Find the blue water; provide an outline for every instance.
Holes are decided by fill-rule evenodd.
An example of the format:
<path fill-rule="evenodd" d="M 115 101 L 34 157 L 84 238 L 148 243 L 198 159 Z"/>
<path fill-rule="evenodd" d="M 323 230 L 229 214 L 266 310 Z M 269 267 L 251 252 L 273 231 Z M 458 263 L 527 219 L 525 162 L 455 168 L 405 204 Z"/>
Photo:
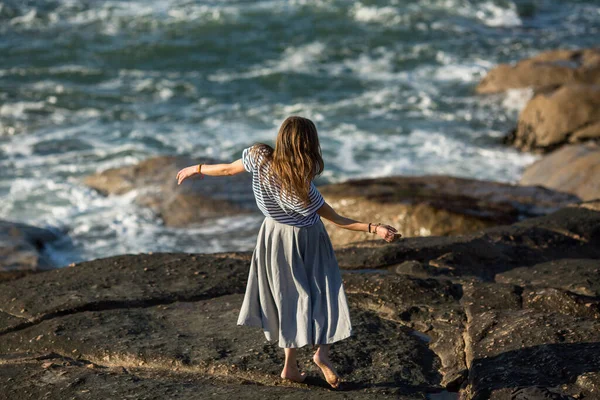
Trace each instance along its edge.
<path fill-rule="evenodd" d="M 156 155 L 188 155 L 233 160 L 239 158 L 242 149 L 255 141 L 273 142 L 280 122 L 291 113 L 314 119 L 318 127 L 327 169 L 318 183 L 335 182 L 357 177 L 441 173 L 514 183 L 535 156 L 501 146 L 500 139 L 515 124 L 516 116 L 531 94 L 527 89 L 486 97 L 475 96 L 473 89 L 482 76 L 497 63 L 512 62 L 544 50 L 594 46 L 599 35 L 600 1 L 477 1 L 473 0 L 369 1 L 235 1 L 145 0 L 133 1 L 19 0 L 0 3 L 0 218 L 60 229 L 69 236 L 49 249 L 58 265 L 117 254 L 165 251 L 207 252 L 251 249 L 261 216 L 222 218 L 188 229 L 167 229 L 152 213 L 133 204 L 133 195 L 102 197 L 82 184 L 82 177 L 107 168 L 132 164 Z"/>

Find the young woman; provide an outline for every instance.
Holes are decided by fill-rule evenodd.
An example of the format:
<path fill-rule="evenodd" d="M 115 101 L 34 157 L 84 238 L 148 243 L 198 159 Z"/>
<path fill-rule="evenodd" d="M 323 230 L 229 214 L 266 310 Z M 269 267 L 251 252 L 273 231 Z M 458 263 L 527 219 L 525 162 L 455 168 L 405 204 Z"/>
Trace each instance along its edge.
<path fill-rule="evenodd" d="M 329 358 L 329 345 L 351 336 L 351 324 L 340 272 L 330 239 L 320 217 L 327 219 L 340 228 L 374 233 L 390 243 L 398 234 L 396 229 L 388 225 L 359 222 L 339 215 L 324 200 L 312 181 L 324 168 L 316 127 L 309 119 L 293 116 L 286 119 L 280 127 L 274 148 L 260 143 L 243 150 L 242 158 L 230 164 L 196 165 L 182 169 L 177 173 L 178 185 L 187 178 L 196 175 L 222 176 L 238 174 L 246 171 L 252 173 L 253 190 L 257 204 L 265 217 L 258 234 L 257 243 L 253 253 L 246 291 L 237 324 L 261 327 L 268 341 L 277 340 L 285 352 L 285 363 L 280 377 L 297 382 L 303 382 L 306 375 L 298 370 L 296 359 L 297 348 L 310 344 L 318 346 L 313 359 L 322 371 L 328 383 L 336 389 L 341 381 Z"/>

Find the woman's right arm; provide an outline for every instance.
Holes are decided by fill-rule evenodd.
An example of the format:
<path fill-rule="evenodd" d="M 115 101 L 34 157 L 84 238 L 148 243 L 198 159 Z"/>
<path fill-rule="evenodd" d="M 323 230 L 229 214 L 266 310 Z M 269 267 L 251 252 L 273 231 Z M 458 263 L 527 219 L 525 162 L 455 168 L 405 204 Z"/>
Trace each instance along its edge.
<path fill-rule="evenodd" d="M 354 220 L 340 215 L 325 201 L 322 206 L 316 211 L 320 216 L 328 220 L 340 228 L 351 230 L 369 232 L 369 224 Z M 389 242 L 394 241 L 395 235 L 399 235 L 394 227 L 387 225 L 379 225 L 376 229 L 375 233 L 383 239 Z M 377 224 L 371 224 L 371 232 L 373 232 Z"/>

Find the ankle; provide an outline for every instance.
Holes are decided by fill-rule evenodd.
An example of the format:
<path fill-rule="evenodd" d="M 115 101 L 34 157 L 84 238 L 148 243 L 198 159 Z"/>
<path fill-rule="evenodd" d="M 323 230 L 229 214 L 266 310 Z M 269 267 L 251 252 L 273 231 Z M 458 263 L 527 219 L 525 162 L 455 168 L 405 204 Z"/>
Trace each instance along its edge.
<path fill-rule="evenodd" d="M 314 355 L 312 359 L 316 362 L 327 362 L 329 359 L 327 354 L 325 353 L 321 353 L 317 351 Z"/>

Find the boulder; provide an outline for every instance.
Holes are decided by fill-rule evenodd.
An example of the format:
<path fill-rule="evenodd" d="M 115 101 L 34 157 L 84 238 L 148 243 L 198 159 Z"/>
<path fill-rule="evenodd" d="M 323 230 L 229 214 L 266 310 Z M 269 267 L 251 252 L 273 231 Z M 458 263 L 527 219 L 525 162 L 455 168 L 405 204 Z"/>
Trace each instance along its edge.
<path fill-rule="evenodd" d="M 525 187 L 501 183 L 445 176 L 398 177 L 353 180 L 318 187 L 327 202 L 341 215 L 365 222 L 380 222 L 395 226 L 404 237 L 440 235 L 459 235 L 479 230 L 491 226 L 509 224 L 515 222 L 524 217 L 544 215 L 579 199 L 575 196 L 535 187 Z M 337 246 L 364 240 L 381 240 L 378 236 L 358 231 L 351 231 L 339 228 L 324 220 L 327 229 L 333 244 Z"/>
<path fill-rule="evenodd" d="M 44 251 L 47 244 L 60 238 L 62 236 L 57 232 L 17 222 L 5 221 L 0 220 L 0 281 L 18 278 L 30 273 L 44 271 L 56 267 Z"/>
<path fill-rule="evenodd" d="M 241 174 L 226 178 L 205 176 L 202 180 L 199 176 L 186 179 L 181 185 L 177 184 L 176 176 L 178 171 L 185 167 L 198 164 L 199 160 L 187 157 L 159 156 L 142 161 L 138 164 L 110 169 L 88 176 L 84 180 L 85 184 L 105 195 L 121 195 L 135 190 L 135 201 L 142 206 L 149 207 L 163 220 L 165 225 L 176 227 L 186 226 L 213 218 L 246 213 L 257 210 L 251 188 L 251 174 Z M 202 162 L 217 163 L 221 161 L 204 159 Z"/>
<path fill-rule="evenodd" d="M 586 201 L 600 198 L 600 145 L 593 143 L 566 145 L 545 156 L 525 169 L 519 184 L 529 186 L 537 185 L 573 194 Z"/>
<path fill-rule="evenodd" d="M 600 84 L 600 49 L 567 50 L 563 49 L 544 52 L 533 57 L 518 62 L 514 65 L 502 64 L 492 69 L 482 80 L 476 88 L 476 92 L 482 94 L 502 92 L 512 89 L 530 87 L 536 90 L 573 83 Z"/>
<path fill-rule="evenodd" d="M 505 141 L 522 150 L 537 150 L 546 152 L 568 143 L 574 143 L 591 140 L 600 140 L 600 85 L 569 84 L 563 86 L 556 90 L 536 95 L 525 107 L 520 114 L 516 130 L 509 134 Z"/>

